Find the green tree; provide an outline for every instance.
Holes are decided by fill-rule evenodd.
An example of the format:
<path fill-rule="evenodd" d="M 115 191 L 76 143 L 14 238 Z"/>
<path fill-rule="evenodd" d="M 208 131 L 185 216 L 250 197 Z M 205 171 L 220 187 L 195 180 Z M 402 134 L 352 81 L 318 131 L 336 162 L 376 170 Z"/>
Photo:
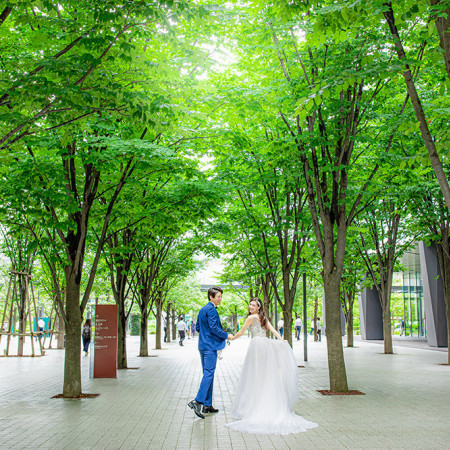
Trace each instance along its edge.
<path fill-rule="evenodd" d="M 358 219 L 361 241 L 360 252 L 373 283 L 377 291 L 382 306 L 384 341 L 384 354 L 393 354 L 392 339 L 390 302 L 394 269 L 399 259 L 406 250 L 410 248 L 415 236 L 409 231 L 402 206 L 405 198 L 392 192 L 392 195 L 385 194 L 382 199 L 378 199 Z M 401 187 L 397 183 L 391 187 L 401 193 Z"/>
<path fill-rule="evenodd" d="M 409 200 L 408 204 L 414 219 L 410 221 L 410 226 L 414 228 L 423 238 L 428 245 L 435 245 L 444 289 L 447 324 L 450 324 L 450 219 L 448 210 L 437 182 L 429 171 L 427 174 L 423 174 L 421 182 L 410 186 L 409 189 Z M 450 327 L 447 327 L 448 331 L 447 338 L 447 342 L 450 342 Z M 450 352 L 448 352 L 448 364 L 450 364 Z"/>
<path fill-rule="evenodd" d="M 32 278 L 32 271 L 36 256 L 36 249 L 33 245 L 33 238 L 22 225 L 17 228 L 6 230 L 3 226 L 1 230 L 3 245 L 3 250 L 10 261 L 10 277 L 16 278 L 17 282 L 17 292 L 11 291 L 11 296 L 10 301 L 14 302 L 17 309 L 18 317 L 18 345 L 17 356 L 23 356 L 23 350 L 25 339 L 27 320 L 28 315 L 34 313 L 29 310 L 28 300 L 32 297 L 30 282 Z M 9 317 L 10 322 L 13 317 Z M 31 329 L 33 324 L 29 324 Z M 13 296 L 15 292 L 17 297 Z"/>
<path fill-rule="evenodd" d="M 345 317 L 347 333 L 347 347 L 353 347 L 354 341 L 354 306 L 357 293 L 362 287 L 365 274 L 367 270 L 360 254 L 357 235 L 352 227 L 349 231 L 349 237 L 346 249 L 346 254 L 341 284 L 341 303 L 343 312 Z"/>

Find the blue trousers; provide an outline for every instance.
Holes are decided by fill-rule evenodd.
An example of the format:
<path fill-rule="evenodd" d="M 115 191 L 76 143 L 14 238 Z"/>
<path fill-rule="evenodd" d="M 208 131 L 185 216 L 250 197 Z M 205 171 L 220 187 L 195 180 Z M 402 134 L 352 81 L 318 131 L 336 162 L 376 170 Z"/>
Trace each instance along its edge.
<path fill-rule="evenodd" d="M 83 338 L 83 351 L 86 352 L 87 352 L 89 347 L 90 341 L 90 337 L 89 339 L 85 338 Z"/>
<path fill-rule="evenodd" d="M 216 367 L 217 359 L 217 351 L 209 350 L 199 350 L 200 354 L 203 372 L 203 377 L 201 381 L 198 393 L 195 399 L 198 402 L 206 406 L 212 406 L 212 400 L 214 377 Z"/>

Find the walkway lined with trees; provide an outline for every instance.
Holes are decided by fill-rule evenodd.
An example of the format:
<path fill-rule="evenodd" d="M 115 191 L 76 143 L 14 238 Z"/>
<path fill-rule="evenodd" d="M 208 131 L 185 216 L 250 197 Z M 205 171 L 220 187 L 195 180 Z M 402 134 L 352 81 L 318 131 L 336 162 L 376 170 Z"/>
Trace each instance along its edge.
<path fill-rule="evenodd" d="M 341 334 L 341 304 L 352 334 L 353 306 L 365 272 L 365 284 L 376 285 L 382 306 L 386 354 L 393 354 L 390 299 L 393 273 L 402 254 L 418 239 L 437 248 L 450 324 L 450 264 L 448 163 L 450 78 L 449 0 L 394 2 L 371 0 L 362 5 L 350 1 L 272 2 L 171 2 L 94 1 L 37 2 L 29 0 L 5 6 L 0 13 L 0 222 L 4 281 L 10 271 L 30 274 L 45 303 L 54 303 L 65 338 L 64 397 L 78 397 L 82 392 L 80 333 L 82 321 L 92 301 L 115 302 L 119 308 L 118 368 L 127 368 L 126 325 L 131 313 L 140 312 L 140 357 L 149 356 L 148 317 L 156 317 L 156 347 L 160 348 L 163 311 L 173 327 L 177 314 L 189 311 L 189 284 L 200 267 L 201 255 L 221 257 L 227 262 L 223 282 L 237 281 L 249 287 L 248 294 L 261 296 L 269 315 L 271 305 L 278 304 L 287 329 L 293 327 L 304 272 L 309 305 L 324 295 L 330 391 L 344 393 L 350 389 Z M 7 282 L 2 282 L 0 300 L 4 304 Z M 13 324 L 13 312 L 9 312 L 3 327 Z M 24 293 L 14 294 L 18 304 Z"/>
<path fill-rule="evenodd" d="M 31 444 L 43 448 L 134 448 L 138 449 L 183 448 L 239 449 L 350 448 L 446 448 L 450 437 L 447 419 L 450 413 L 447 368 L 438 364 L 445 361 L 445 353 L 428 350 L 398 348 L 395 355 L 382 355 L 382 345 L 356 341 L 357 348 L 344 348 L 351 386 L 365 391 L 365 396 L 323 396 L 316 391 L 328 387 L 326 343 L 310 342 L 310 359 L 305 368 L 299 368 L 300 397 L 295 406 L 295 412 L 319 423 L 319 427 L 306 433 L 283 436 L 270 436 L 243 434 L 229 430 L 223 425 L 231 420 L 232 402 L 242 363 L 249 341 L 245 336 L 225 349 L 223 360 L 218 363 L 214 394 L 214 405 L 221 411 L 202 420 L 196 418 L 187 404 L 194 394 L 202 376 L 196 340 L 186 340 L 183 348 L 176 342 L 164 345 L 165 350 L 151 351 L 157 358 L 139 358 L 139 337 L 131 337 L 127 343 L 130 365 L 140 369 L 119 371 L 118 380 L 88 379 L 87 357 L 82 357 L 83 390 L 101 395 L 96 398 L 76 401 L 50 398 L 60 389 L 63 369 L 63 351 L 54 350 L 44 358 L 3 359 L 0 374 L 0 448 L 29 448 Z M 303 365 L 301 344 L 294 343 L 294 352 L 298 361 Z M 149 347 L 155 347 L 152 338 Z"/>

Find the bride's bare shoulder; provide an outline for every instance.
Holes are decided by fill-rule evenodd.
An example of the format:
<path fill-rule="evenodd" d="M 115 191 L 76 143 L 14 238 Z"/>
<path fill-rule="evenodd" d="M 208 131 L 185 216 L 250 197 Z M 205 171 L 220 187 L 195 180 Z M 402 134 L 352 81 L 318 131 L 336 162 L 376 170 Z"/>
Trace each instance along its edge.
<path fill-rule="evenodd" d="M 251 314 L 253 315 L 249 315 L 247 318 L 248 323 L 251 324 L 255 323 L 255 319 L 259 321 L 258 316 L 257 314 Z"/>

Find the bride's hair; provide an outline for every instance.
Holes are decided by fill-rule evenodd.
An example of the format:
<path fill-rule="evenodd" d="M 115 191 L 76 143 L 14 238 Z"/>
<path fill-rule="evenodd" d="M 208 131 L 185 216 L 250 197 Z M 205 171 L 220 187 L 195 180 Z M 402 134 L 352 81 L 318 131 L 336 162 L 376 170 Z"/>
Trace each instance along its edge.
<path fill-rule="evenodd" d="M 259 307 L 258 313 L 260 324 L 262 328 L 266 328 L 267 322 L 267 318 L 265 312 L 264 307 L 261 301 L 258 297 L 255 297 L 250 300 L 256 302 Z M 247 315 L 250 315 L 250 311 L 249 314 Z"/>

